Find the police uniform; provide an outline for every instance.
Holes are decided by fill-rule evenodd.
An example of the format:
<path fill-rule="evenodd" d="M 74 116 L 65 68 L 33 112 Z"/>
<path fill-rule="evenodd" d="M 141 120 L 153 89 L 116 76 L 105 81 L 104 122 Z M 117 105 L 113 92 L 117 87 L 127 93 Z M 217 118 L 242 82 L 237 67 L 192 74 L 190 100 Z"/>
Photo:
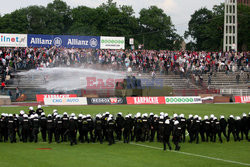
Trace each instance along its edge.
<path fill-rule="evenodd" d="M 172 130 L 172 126 L 169 121 L 168 119 L 168 121 L 166 120 L 164 125 L 163 138 L 163 150 L 166 150 L 166 143 L 168 146 L 170 151 L 172 149 L 170 143 L 170 141 L 169 141 Z"/>
<path fill-rule="evenodd" d="M 13 116 L 9 117 L 8 117 L 7 121 L 8 135 L 11 143 L 17 142 L 16 141 L 16 136 L 15 138 L 16 132 L 15 133 L 17 126 L 15 121 L 14 120 Z"/>
<path fill-rule="evenodd" d="M 87 141 L 89 143 L 88 133 L 89 129 L 89 122 L 88 122 L 86 117 L 83 117 L 82 126 L 83 140 L 83 142 Z"/>
<path fill-rule="evenodd" d="M 22 139 L 25 144 L 28 140 L 28 138 L 30 126 L 29 127 L 30 123 L 28 117 L 27 117 L 23 118 L 23 119 L 21 123 L 22 127 L 21 135 L 22 133 Z"/>
<path fill-rule="evenodd" d="M 40 121 L 38 117 L 36 117 L 32 120 L 33 128 L 32 133 L 34 140 L 35 143 L 38 142 L 38 136 L 40 124 Z"/>
<path fill-rule="evenodd" d="M 174 125 L 173 130 L 173 141 L 175 145 L 175 150 L 178 150 L 176 151 L 180 150 L 180 148 L 179 144 L 182 133 L 182 130 L 180 125 Z"/>
<path fill-rule="evenodd" d="M 111 145 L 115 143 L 114 136 L 115 125 L 115 121 L 109 118 L 108 121 L 107 127 L 108 139 L 109 145 Z"/>
<path fill-rule="evenodd" d="M 77 123 L 72 116 L 69 121 L 69 127 L 68 131 L 69 129 L 69 135 L 71 147 L 73 144 L 77 144 L 76 136 L 77 132 Z"/>
<path fill-rule="evenodd" d="M 50 114 L 47 119 L 47 125 L 48 139 L 49 143 L 53 142 L 52 141 L 54 131 L 55 123 L 54 125 L 54 120 Z"/>
<path fill-rule="evenodd" d="M 63 133 L 62 128 L 63 130 L 62 118 L 61 120 L 60 116 L 58 116 L 55 121 L 55 141 L 58 143 L 60 143 L 60 141 L 63 141 Z"/>
<path fill-rule="evenodd" d="M 121 140 L 122 135 L 122 131 L 123 127 L 124 119 L 121 114 L 122 113 L 119 113 L 116 119 L 116 128 L 117 140 Z"/>
<path fill-rule="evenodd" d="M 99 140 L 102 145 L 103 142 L 103 138 L 102 127 L 103 123 L 100 117 L 96 117 L 95 124 L 95 140 Z"/>
<path fill-rule="evenodd" d="M 40 118 L 40 128 L 43 142 L 46 142 L 47 136 L 47 119 L 45 115 L 42 115 Z"/>

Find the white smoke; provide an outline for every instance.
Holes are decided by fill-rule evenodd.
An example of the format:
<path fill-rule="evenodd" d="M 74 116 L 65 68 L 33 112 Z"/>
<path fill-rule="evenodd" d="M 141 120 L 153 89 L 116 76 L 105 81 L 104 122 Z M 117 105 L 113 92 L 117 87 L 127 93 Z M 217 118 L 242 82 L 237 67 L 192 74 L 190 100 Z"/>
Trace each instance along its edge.
<path fill-rule="evenodd" d="M 38 87 L 42 88 L 46 88 L 47 90 L 62 91 L 68 91 L 72 90 L 85 89 L 87 85 L 87 77 L 94 77 L 97 79 L 102 79 L 104 82 L 108 79 L 120 79 L 124 78 L 125 75 L 120 72 L 116 72 L 97 70 L 91 69 L 77 68 L 73 68 L 57 67 L 55 68 L 45 68 L 37 70 L 31 70 L 24 72 L 22 72 L 18 73 L 20 79 L 18 84 L 22 84 L 22 81 L 27 80 L 25 81 L 30 80 L 29 82 Z M 97 82 L 94 83 L 97 84 Z"/>

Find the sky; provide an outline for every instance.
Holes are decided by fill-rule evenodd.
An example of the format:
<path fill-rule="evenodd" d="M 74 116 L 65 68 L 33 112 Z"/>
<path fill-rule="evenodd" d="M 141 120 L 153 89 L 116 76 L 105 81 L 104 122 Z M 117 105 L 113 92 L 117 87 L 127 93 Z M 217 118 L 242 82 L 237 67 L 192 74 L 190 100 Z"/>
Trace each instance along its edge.
<path fill-rule="evenodd" d="M 183 36 L 184 32 L 188 29 L 188 23 L 190 19 L 192 14 L 197 10 L 203 7 L 206 7 L 211 10 L 214 5 L 218 5 L 226 0 L 113 0 L 113 2 L 117 2 L 117 5 L 131 5 L 135 12 L 135 16 L 138 17 L 139 15 L 139 11 L 143 8 L 147 8 L 150 6 L 154 5 L 164 10 L 165 13 L 169 16 L 171 16 L 172 21 L 179 35 Z M 0 11 L 1 17 L 5 14 L 10 13 L 17 9 L 18 9 L 32 5 L 40 5 L 45 6 L 49 3 L 54 1 L 52 0 L 1 0 Z M 63 0 L 72 8 L 79 6 L 86 6 L 95 8 L 101 4 L 107 2 L 107 0 Z"/>

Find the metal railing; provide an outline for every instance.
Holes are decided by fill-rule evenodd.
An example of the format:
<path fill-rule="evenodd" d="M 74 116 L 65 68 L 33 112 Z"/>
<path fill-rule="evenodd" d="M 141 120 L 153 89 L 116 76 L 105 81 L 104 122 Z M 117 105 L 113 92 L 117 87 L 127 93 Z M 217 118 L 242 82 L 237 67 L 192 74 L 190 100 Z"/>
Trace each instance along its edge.
<path fill-rule="evenodd" d="M 220 89 L 220 94 L 227 95 L 242 96 L 246 96 L 250 95 L 250 89 Z"/>

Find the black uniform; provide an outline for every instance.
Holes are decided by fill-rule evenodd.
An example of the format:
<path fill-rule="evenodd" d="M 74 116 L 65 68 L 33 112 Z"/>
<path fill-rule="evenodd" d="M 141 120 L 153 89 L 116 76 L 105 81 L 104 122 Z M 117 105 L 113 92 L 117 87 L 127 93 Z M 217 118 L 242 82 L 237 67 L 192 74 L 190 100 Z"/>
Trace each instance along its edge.
<path fill-rule="evenodd" d="M 220 122 L 221 131 L 226 139 L 228 138 L 227 134 L 226 133 L 227 124 L 228 124 L 226 120 L 223 118 L 222 119 L 221 117 Z"/>
<path fill-rule="evenodd" d="M 235 130 L 236 136 L 236 140 L 240 141 L 240 137 L 239 134 L 240 136 L 241 126 L 241 120 L 235 120 Z"/>
<path fill-rule="evenodd" d="M 16 133 L 18 136 L 20 141 L 22 141 L 21 136 L 21 134 L 19 134 L 19 119 L 15 116 L 14 115 L 14 120 L 16 127 L 15 131 L 13 132 L 15 133 L 14 136 L 14 142 L 16 142 Z"/>
<path fill-rule="evenodd" d="M 190 138 L 189 142 L 192 142 L 194 137 L 193 127 L 194 123 L 194 120 L 192 116 L 191 118 L 187 119 L 187 130 L 189 134 L 189 138 Z"/>
<path fill-rule="evenodd" d="M 164 123 L 164 119 L 160 119 L 158 123 L 158 129 L 159 137 L 158 141 L 163 142 L 164 130 L 165 124 Z"/>
<path fill-rule="evenodd" d="M 55 124 L 55 139 L 57 143 L 60 143 L 60 141 L 63 141 L 63 130 L 62 132 L 63 126 L 62 121 L 60 117 L 58 117 L 57 119 L 56 117 Z"/>
<path fill-rule="evenodd" d="M 32 126 L 33 128 L 32 133 L 34 141 L 34 142 L 38 142 L 38 136 L 40 124 L 40 122 L 39 118 L 34 118 L 32 121 Z"/>
<path fill-rule="evenodd" d="M 89 129 L 89 123 L 85 117 L 82 122 L 82 130 L 83 138 L 83 142 L 87 141 L 89 143 L 88 133 Z"/>
<path fill-rule="evenodd" d="M 114 120 L 110 120 L 109 122 L 108 120 L 107 129 L 108 137 L 109 145 L 111 145 L 115 143 L 114 136 L 115 125 L 115 121 Z"/>
<path fill-rule="evenodd" d="M 186 130 L 186 126 L 187 122 L 186 124 L 186 118 L 180 118 L 180 125 L 182 129 L 182 141 L 185 142 L 185 139 L 186 135 L 185 134 Z"/>
<path fill-rule="evenodd" d="M 193 132 L 194 136 L 193 140 L 196 140 L 197 145 L 199 142 L 199 137 L 200 127 L 201 123 L 199 119 L 197 118 L 198 119 L 194 119 L 193 126 L 192 125 L 192 130 L 191 131 Z"/>
<path fill-rule="evenodd" d="M 116 128 L 117 140 L 121 140 L 122 134 L 122 130 L 124 122 L 124 117 L 123 119 L 122 115 L 118 114 L 117 118 L 116 119 Z"/>
<path fill-rule="evenodd" d="M 236 140 L 236 131 L 235 127 L 236 129 L 235 124 L 235 119 L 233 118 L 229 118 L 228 121 L 228 136 L 227 141 L 231 140 L 230 139 L 230 136 L 232 132 L 235 142 Z"/>
<path fill-rule="evenodd" d="M 43 142 L 46 142 L 47 134 L 47 119 L 45 115 L 44 115 L 40 117 L 40 125 L 41 131 Z"/>
<path fill-rule="evenodd" d="M 166 145 L 167 143 L 170 150 L 172 149 L 169 141 L 172 130 L 172 125 L 170 124 L 166 124 L 164 125 L 163 140 L 163 146 L 165 151 L 166 149 Z"/>
<path fill-rule="evenodd" d="M 28 140 L 29 131 L 30 127 L 30 122 L 28 118 L 23 118 L 22 123 L 21 121 L 22 129 L 21 133 L 22 135 L 22 139 L 25 144 Z"/>
<path fill-rule="evenodd" d="M 72 118 L 70 118 L 69 123 L 69 127 L 68 131 L 69 129 L 69 135 L 71 147 L 74 143 L 77 144 L 76 138 L 77 130 L 77 122 Z"/>
<path fill-rule="evenodd" d="M 22 124 L 21 124 L 23 120 L 23 115 L 20 114 L 18 118 L 18 126 L 17 133 L 19 137 L 20 141 L 22 141 L 22 132 L 21 134 L 22 130 Z"/>
<path fill-rule="evenodd" d="M 62 130 L 63 136 L 63 141 L 66 142 L 67 142 L 68 138 L 68 133 L 67 133 L 69 125 L 69 117 L 68 119 L 67 115 L 63 115 L 62 120 L 63 126 Z"/>
<path fill-rule="evenodd" d="M 212 141 L 215 142 L 216 142 L 216 135 L 218 135 L 219 139 L 219 140 L 222 144 L 221 132 L 221 128 L 220 123 L 217 119 L 213 121 L 213 123 L 212 128 L 213 126 L 212 131 Z"/>
<path fill-rule="evenodd" d="M 243 117 L 241 120 L 241 124 L 240 128 L 241 134 L 241 140 L 243 140 L 243 135 L 245 135 L 247 141 L 248 139 L 248 130 L 249 132 L 248 127 L 248 121 L 247 117 Z"/>
<path fill-rule="evenodd" d="M 94 127 L 94 122 L 92 118 L 91 117 L 87 117 L 88 125 L 88 133 L 89 131 L 91 141 L 94 142 L 94 133 L 93 135 Z"/>
<path fill-rule="evenodd" d="M 182 130 L 180 125 L 178 124 L 179 125 L 174 125 L 173 130 L 173 141 L 175 145 L 175 150 L 180 150 L 180 148 L 179 144 L 182 133 Z"/>
<path fill-rule="evenodd" d="M 137 117 L 139 118 L 135 119 L 135 126 L 134 133 L 136 138 L 136 142 L 141 141 L 142 133 L 142 121 L 141 117 Z"/>
<path fill-rule="evenodd" d="M 42 108 L 38 108 L 36 111 L 36 115 L 37 113 L 40 117 L 41 113 L 45 112 L 44 111 Z"/>
<path fill-rule="evenodd" d="M 8 117 L 7 121 L 8 135 L 11 143 L 17 142 L 16 141 L 16 134 L 17 126 L 15 121 L 13 117 Z"/>
<path fill-rule="evenodd" d="M 211 124 L 210 120 L 206 119 L 202 121 L 204 131 L 205 135 L 205 141 L 208 142 L 210 137 L 211 140 Z"/>
<path fill-rule="evenodd" d="M 8 137 L 7 122 L 7 118 L 3 116 L 0 118 L 0 142 L 5 141 L 3 142 L 7 142 L 8 141 Z"/>
<path fill-rule="evenodd" d="M 34 114 L 35 114 L 35 111 L 33 110 L 29 110 L 29 114 L 28 115 L 29 117 Z"/>
<path fill-rule="evenodd" d="M 103 138 L 102 127 L 103 123 L 101 119 L 98 117 L 97 117 L 95 121 L 95 140 L 99 140 L 102 145 L 103 142 Z"/>
<path fill-rule="evenodd" d="M 149 134 L 150 126 L 148 118 L 146 116 L 142 118 L 142 141 L 147 141 L 149 138 Z"/>
<path fill-rule="evenodd" d="M 124 143 L 129 143 L 130 139 L 131 127 L 130 122 L 130 118 L 125 118 L 124 123 L 124 129 L 123 133 Z"/>
<path fill-rule="evenodd" d="M 77 128 L 78 127 L 79 136 L 78 140 L 81 142 L 83 142 L 83 138 L 82 125 L 83 120 L 80 116 L 77 120 L 77 126 L 78 124 Z"/>
<path fill-rule="evenodd" d="M 55 123 L 54 125 L 54 120 L 51 116 L 47 118 L 47 126 L 48 138 L 50 144 L 52 141 L 54 131 Z"/>

